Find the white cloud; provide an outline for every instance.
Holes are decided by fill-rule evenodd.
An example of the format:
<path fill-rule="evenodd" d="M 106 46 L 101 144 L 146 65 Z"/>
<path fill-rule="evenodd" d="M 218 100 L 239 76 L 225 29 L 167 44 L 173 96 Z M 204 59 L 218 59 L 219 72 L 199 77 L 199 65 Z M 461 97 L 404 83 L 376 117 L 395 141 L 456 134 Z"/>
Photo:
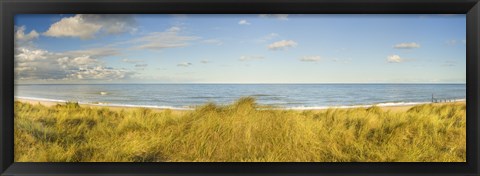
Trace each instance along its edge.
<path fill-rule="evenodd" d="M 42 33 L 46 36 L 55 37 L 78 37 L 82 39 L 89 39 L 93 38 L 96 33 L 100 30 L 102 26 L 98 24 L 89 23 L 84 20 L 81 15 L 76 15 L 76 16 L 64 18 L 57 22 L 51 25 L 49 29 L 44 33 Z"/>
<path fill-rule="evenodd" d="M 25 30 L 26 30 L 25 26 L 20 26 L 22 27 L 17 27 L 15 33 L 15 42 L 17 43 L 28 42 L 38 38 L 39 36 L 39 35 L 35 30 L 31 30 L 30 33 L 26 34 L 25 35 Z"/>
<path fill-rule="evenodd" d="M 15 80 L 82 80 L 87 79 L 108 80 L 129 78 L 136 73 L 127 70 L 114 68 L 105 66 L 105 64 L 98 59 L 108 55 L 98 51 L 106 51 L 102 49 L 94 49 L 91 51 L 87 50 L 77 51 L 71 51 L 59 53 L 49 52 L 48 51 L 39 49 L 22 47 L 17 47 L 15 53 L 15 57 L 14 61 L 15 65 Z"/>
<path fill-rule="evenodd" d="M 49 54 L 48 51 L 44 50 L 36 49 L 19 48 L 17 48 L 19 49 L 16 49 L 15 61 L 18 62 L 26 62 L 38 60 L 46 59 Z"/>
<path fill-rule="evenodd" d="M 395 45 L 394 48 L 399 49 L 410 49 L 419 48 L 421 47 L 420 44 L 413 42 L 409 42 L 411 43 L 400 43 Z"/>
<path fill-rule="evenodd" d="M 108 34 L 114 34 L 132 31 L 136 31 L 135 25 L 135 21 L 132 15 L 122 15 L 118 14 L 110 15 L 78 14 L 74 16 L 62 18 L 61 20 L 51 25 L 47 31 L 43 33 L 43 35 L 53 37 L 75 37 L 83 39 L 90 39 L 94 38 L 96 34 L 102 31 Z"/>
<path fill-rule="evenodd" d="M 280 20 L 288 20 L 288 16 L 290 15 L 287 14 L 260 14 L 259 17 L 264 18 L 274 18 Z"/>
<path fill-rule="evenodd" d="M 106 47 L 104 48 L 96 48 L 84 50 L 80 50 L 68 51 L 64 52 L 63 55 L 79 57 L 80 56 L 89 56 L 99 58 L 97 57 L 102 57 L 118 55 L 120 54 L 120 52 L 119 50 L 115 48 L 110 48 Z"/>
<path fill-rule="evenodd" d="M 87 67 L 96 65 L 100 63 L 98 60 L 94 59 L 93 59 L 89 56 L 70 57 L 66 56 L 67 57 L 62 57 L 57 59 L 57 62 L 61 67 L 62 68 L 66 70 L 74 70 L 78 68 L 82 69 L 86 69 Z"/>
<path fill-rule="evenodd" d="M 189 41 L 197 40 L 198 38 L 199 37 L 191 36 L 183 36 L 179 34 L 181 32 L 180 28 L 176 27 L 172 27 L 163 32 L 154 32 L 142 37 L 135 39 L 129 42 L 138 43 L 139 45 L 135 48 L 140 49 L 146 49 L 159 50 L 167 48 L 169 48 L 184 47 L 189 45 Z"/>
<path fill-rule="evenodd" d="M 239 61 L 246 61 L 257 60 L 261 60 L 266 58 L 262 56 L 241 56 L 239 59 Z"/>
<path fill-rule="evenodd" d="M 280 40 L 282 41 L 275 42 L 267 46 L 269 48 L 267 49 L 274 50 L 283 50 L 287 48 L 294 47 L 296 47 L 298 45 L 295 41 L 291 40 Z"/>
<path fill-rule="evenodd" d="M 132 74 L 134 72 L 130 72 L 122 69 L 115 69 L 108 67 L 98 66 L 90 68 L 82 69 L 81 69 L 69 75 L 68 75 L 67 79 L 88 80 L 113 80 L 124 79 L 129 78 Z"/>
<path fill-rule="evenodd" d="M 246 20 L 240 20 L 238 23 L 238 24 L 243 25 L 249 25 L 252 23 L 250 23 Z"/>
<path fill-rule="evenodd" d="M 305 56 L 301 58 L 300 57 L 300 61 L 305 62 L 317 62 L 321 61 L 321 57 L 319 56 Z"/>
<path fill-rule="evenodd" d="M 183 62 L 176 65 L 179 67 L 188 67 L 194 64 L 191 63 L 189 62 Z"/>
<path fill-rule="evenodd" d="M 387 57 L 387 62 L 392 63 L 400 63 L 405 61 L 406 60 L 402 58 L 398 55 L 391 55 Z"/>
<path fill-rule="evenodd" d="M 136 25 L 137 25 L 133 15 L 127 14 L 106 14 L 102 15 L 94 14 L 89 14 L 85 15 L 82 15 L 85 20 L 92 23 L 99 24 L 102 26 L 102 31 L 103 31 L 109 34 L 115 34 L 129 32 L 134 32 L 137 30 Z"/>
<path fill-rule="evenodd" d="M 54 74 L 62 73 L 66 75 L 64 79 L 73 80 L 112 80 L 128 78 L 135 73 L 122 69 L 117 69 L 110 67 L 105 66 L 104 63 L 90 56 L 81 56 L 79 57 L 65 57 L 57 59 L 57 63 L 62 67 L 61 71 Z"/>

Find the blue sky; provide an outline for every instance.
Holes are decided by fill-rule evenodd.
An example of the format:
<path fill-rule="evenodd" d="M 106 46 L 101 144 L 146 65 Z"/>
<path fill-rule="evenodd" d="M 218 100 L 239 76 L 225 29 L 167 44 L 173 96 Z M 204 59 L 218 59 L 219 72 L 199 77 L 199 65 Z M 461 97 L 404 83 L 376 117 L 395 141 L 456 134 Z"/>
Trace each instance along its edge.
<path fill-rule="evenodd" d="M 77 15 L 37 15 L 17 15 L 15 19 L 15 79 L 17 83 L 210 83 L 466 83 L 466 22 L 465 15 L 303 15 L 299 14 L 257 15 Z"/>

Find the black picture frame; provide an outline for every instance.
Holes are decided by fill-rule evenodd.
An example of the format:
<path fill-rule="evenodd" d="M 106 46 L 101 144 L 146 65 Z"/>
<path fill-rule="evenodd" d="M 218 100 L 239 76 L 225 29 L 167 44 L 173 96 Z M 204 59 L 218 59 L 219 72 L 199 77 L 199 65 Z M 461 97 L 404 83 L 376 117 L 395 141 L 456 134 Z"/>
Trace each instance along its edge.
<path fill-rule="evenodd" d="M 4 176 L 49 175 L 176 175 L 294 175 L 419 175 L 425 176 L 430 175 L 469 176 L 480 175 L 479 166 L 479 108 L 479 79 L 480 5 L 479 0 L 244 0 L 240 1 L 230 0 L 80 0 L 0 0 L 0 18 L 0 51 L 1 55 L 0 64 L 0 112 L 1 116 L 0 125 L 0 171 Z M 309 14 L 315 13 L 329 14 L 466 14 L 467 22 L 467 49 L 467 69 L 467 162 L 461 163 L 408 163 L 404 162 L 386 163 L 373 162 L 363 163 L 189 163 L 50 163 L 14 163 L 13 129 L 14 77 L 14 14 L 88 14 L 143 14 L 154 13 L 177 14 L 290 14 L 300 13 Z"/>

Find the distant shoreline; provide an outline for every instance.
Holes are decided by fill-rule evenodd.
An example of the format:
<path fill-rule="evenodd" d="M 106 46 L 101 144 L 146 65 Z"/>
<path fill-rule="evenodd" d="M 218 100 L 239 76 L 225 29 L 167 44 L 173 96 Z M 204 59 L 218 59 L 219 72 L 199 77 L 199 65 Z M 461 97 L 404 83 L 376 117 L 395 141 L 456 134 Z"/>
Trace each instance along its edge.
<path fill-rule="evenodd" d="M 194 109 L 192 108 L 189 109 L 185 108 L 164 107 L 146 106 L 128 106 L 122 105 L 108 104 L 104 104 L 84 103 L 79 103 L 81 102 L 77 103 L 82 106 L 89 107 L 103 108 L 118 109 L 118 110 L 125 109 L 132 109 L 143 108 L 157 110 L 161 111 L 164 110 L 185 111 L 189 111 Z M 64 104 L 68 102 L 69 101 L 57 100 L 41 100 L 35 99 L 21 98 L 15 97 L 14 100 L 17 101 L 34 105 L 36 104 L 40 104 L 44 106 L 49 107 L 55 106 L 58 104 Z"/>
<path fill-rule="evenodd" d="M 306 111 L 323 111 L 329 109 L 345 109 L 364 108 L 368 108 L 374 106 L 380 107 L 383 110 L 388 111 L 386 110 L 395 111 L 406 111 L 414 106 L 425 104 L 433 104 L 438 105 L 454 103 L 464 103 L 467 101 L 464 99 L 461 99 L 450 102 L 433 103 L 431 102 L 415 102 L 399 104 L 391 104 L 387 103 L 372 105 L 367 105 L 345 106 L 333 106 L 318 108 L 313 107 L 297 108 L 272 108 L 275 110 L 283 110 Z M 186 111 L 190 111 L 195 109 L 193 108 L 179 108 L 171 107 L 149 106 L 137 106 L 109 104 L 78 103 L 82 106 L 102 108 L 119 109 L 117 110 L 126 109 L 130 109 L 143 108 L 157 110 L 161 111 L 163 110 Z M 46 100 L 33 98 L 15 97 L 15 101 L 18 101 L 35 105 L 36 104 L 40 104 L 47 107 L 51 107 L 59 104 L 63 104 L 67 102 L 62 100 Z"/>

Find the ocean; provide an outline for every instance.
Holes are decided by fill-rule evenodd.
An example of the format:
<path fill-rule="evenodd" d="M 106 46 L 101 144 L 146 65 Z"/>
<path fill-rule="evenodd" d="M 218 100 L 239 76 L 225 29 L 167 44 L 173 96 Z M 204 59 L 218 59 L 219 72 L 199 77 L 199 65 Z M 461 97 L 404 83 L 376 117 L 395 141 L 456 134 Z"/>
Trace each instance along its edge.
<path fill-rule="evenodd" d="M 54 85 L 15 85 L 15 97 L 26 99 L 58 102 L 73 101 L 85 104 L 93 104 L 109 106 L 142 107 L 155 108 L 188 109 L 210 102 L 218 104 L 229 104 L 241 97 L 250 96 L 256 98 L 259 104 L 289 109 L 324 109 L 330 107 L 338 107 L 336 108 L 374 105 L 381 106 L 410 105 L 431 102 L 433 93 L 435 98 L 453 100 L 464 100 L 466 96 L 466 84 L 460 84 L 124 84 Z"/>

